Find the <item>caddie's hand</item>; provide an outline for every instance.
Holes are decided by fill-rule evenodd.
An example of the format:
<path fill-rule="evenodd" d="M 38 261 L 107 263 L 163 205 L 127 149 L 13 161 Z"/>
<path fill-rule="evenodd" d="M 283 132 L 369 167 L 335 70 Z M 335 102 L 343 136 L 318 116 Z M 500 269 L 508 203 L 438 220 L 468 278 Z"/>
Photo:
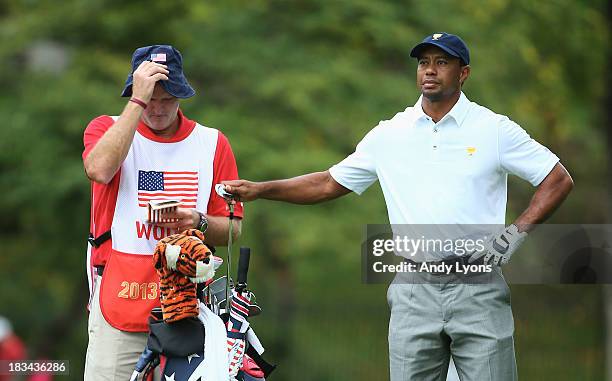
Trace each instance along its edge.
<path fill-rule="evenodd" d="M 132 95 L 146 103 L 150 101 L 156 82 L 160 80 L 168 80 L 168 76 L 169 72 L 166 65 L 165 65 L 150 61 L 143 61 L 134 72 L 133 74 Z"/>
<path fill-rule="evenodd" d="M 221 181 L 225 186 L 225 191 L 234 195 L 235 195 L 234 200 L 237 201 L 252 201 L 260 197 L 260 184 L 258 183 L 245 180 L 232 180 L 230 181 Z"/>
<path fill-rule="evenodd" d="M 519 232 L 517 226 L 512 224 L 491 237 L 484 245 L 485 249 L 481 251 L 473 252 L 468 261 L 467 262 L 472 263 L 484 256 L 484 264 L 489 264 L 499 266 L 504 265 L 509 262 L 512 255 L 518 248 L 520 246 L 527 236 L 527 232 Z"/>
<path fill-rule="evenodd" d="M 178 207 L 175 211 L 162 214 L 160 217 L 164 219 L 169 219 L 173 222 L 156 222 L 155 225 L 165 228 L 169 228 L 178 233 L 188 229 L 195 228 L 200 220 L 200 217 L 198 213 L 195 209 L 183 208 Z"/>

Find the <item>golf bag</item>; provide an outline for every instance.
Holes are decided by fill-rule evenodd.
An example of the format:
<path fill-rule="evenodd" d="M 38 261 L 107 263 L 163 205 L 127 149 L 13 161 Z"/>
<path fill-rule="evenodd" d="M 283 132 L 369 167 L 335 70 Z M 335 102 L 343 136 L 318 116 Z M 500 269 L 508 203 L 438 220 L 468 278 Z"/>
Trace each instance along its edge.
<path fill-rule="evenodd" d="M 264 381 L 275 368 L 261 357 L 264 349 L 250 325 L 248 318 L 260 314 L 261 308 L 255 303 L 255 295 L 247 289 L 247 274 L 250 249 L 241 247 L 238 276 L 238 283 L 234 286 L 233 281 L 225 276 L 198 286 L 199 315 L 168 323 L 164 321 L 161 308 L 154 309 L 149 319 L 150 332 L 147 345 L 140 357 L 131 379 L 135 380 L 143 373 L 145 379 L 160 363 L 166 380 L 189 381 L 227 380 L 232 381 Z"/>

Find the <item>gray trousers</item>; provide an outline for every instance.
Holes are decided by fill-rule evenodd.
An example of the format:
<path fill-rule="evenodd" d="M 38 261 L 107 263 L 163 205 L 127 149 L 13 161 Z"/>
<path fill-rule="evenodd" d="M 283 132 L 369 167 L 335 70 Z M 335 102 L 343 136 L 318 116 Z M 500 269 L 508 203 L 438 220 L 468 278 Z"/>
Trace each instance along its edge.
<path fill-rule="evenodd" d="M 408 278 L 398 276 L 388 289 L 387 299 L 391 310 L 389 329 L 389 348 L 391 381 L 445 381 L 451 353 L 461 381 L 515 381 L 517 377 L 513 338 L 514 325 L 510 304 L 510 291 L 500 272 L 493 272 L 486 283 L 478 284 L 459 283 L 455 277 L 413 274 Z"/>

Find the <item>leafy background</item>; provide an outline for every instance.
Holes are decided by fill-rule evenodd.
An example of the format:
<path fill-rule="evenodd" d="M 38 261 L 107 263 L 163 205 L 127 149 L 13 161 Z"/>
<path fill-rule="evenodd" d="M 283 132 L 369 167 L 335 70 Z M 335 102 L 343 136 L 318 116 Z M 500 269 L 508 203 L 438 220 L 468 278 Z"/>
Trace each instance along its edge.
<path fill-rule="evenodd" d="M 126 101 L 118 96 L 130 67 L 130 56 L 135 47 L 168 42 L 183 51 L 186 75 L 199 94 L 181 105 L 188 117 L 225 132 L 233 146 L 241 177 L 256 180 L 283 178 L 325 169 L 344 158 L 369 129 L 415 102 L 418 93 L 414 84 L 415 62 L 407 55 L 414 44 L 433 31 L 458 33 L 467 41 L 472 53 L 472 74 L 464 90 L 471 99 L 513 119 L 560 156 L 578 186 L 552 220 L 558 223 L 606 223 L 608 206 L 606 94 L 608 90 L 609 26 L 605 1 L 520 0 L 406 1 L 338 0 L 165 1 L 71 0 L 4 0 L 0 2 L 0 114 L 3 120 L 0 147 L 0 251 L 0 314 L 9 318 L 34 357 L 71 360 L 71 379 L 81 379 L 87 341 L 86 322 L 85 238 L 88 231 L 89 187 L 81 163 L 82 133 L 89 120 L 100 114 L 119 114 Z M 247 205 L 241 244 L 253 247 L 251 283 L 265 312 L 253 322 L 269 353 L 266 357 L 281 364 L 274 379 L 319 380 L 380 380 L 388 378 L 386 286 L 361 284 L 360 251 L 363 229 L 366 223 L 387 223 L 386 210 L 379 187 L 375 185 L 361 197 L 353 195 L 322 205 L 306 207 L 263 201 Z M 605 320 L 601 286 L 574 286 L 512 285 L 519 373 L 525 380 L 602 380 L 605 372 Z M 534 189 L 522 181 L 510 179 L 509 220 L 525 207 Z"/>

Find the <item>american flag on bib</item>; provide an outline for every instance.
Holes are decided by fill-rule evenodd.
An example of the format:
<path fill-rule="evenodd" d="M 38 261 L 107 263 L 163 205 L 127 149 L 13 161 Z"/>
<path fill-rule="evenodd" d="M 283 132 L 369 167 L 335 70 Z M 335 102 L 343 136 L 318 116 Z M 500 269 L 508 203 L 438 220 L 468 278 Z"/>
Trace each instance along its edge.
<path fill-rule="evenodd" d="M 168 200 L 166 199 L 181 200 L 183 203 L 183 207 L 190 208 L 196 208 L 198 188 L 198 172 L 184 171 L 147 171 L 139 170 L 138 175 L 138 205 L 141 207 L 146 207 L 148 202 L 152 200 Z"/>

